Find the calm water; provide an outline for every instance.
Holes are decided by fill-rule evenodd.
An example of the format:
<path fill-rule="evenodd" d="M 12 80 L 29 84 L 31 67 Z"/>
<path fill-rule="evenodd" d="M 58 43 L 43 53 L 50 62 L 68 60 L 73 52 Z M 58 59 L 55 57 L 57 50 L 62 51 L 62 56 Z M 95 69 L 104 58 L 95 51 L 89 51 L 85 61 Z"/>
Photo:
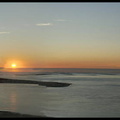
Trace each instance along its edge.
<path fill-rule="evenodd" d="M 0 77 L 3 78 L 26 79 L 30 80 L 45 81 L 52 81 L 65 82 L 72 83 L 72 85 L 67 87 L 45 87 L 36 85 L 20 84 L 0 84 L 0 110 L 6 110 L 36 115 L 42 115 L 54 117 L 120 117 L 120 69 L 46 69 L 31 68 L 27 69 L 0 69 Z"/>

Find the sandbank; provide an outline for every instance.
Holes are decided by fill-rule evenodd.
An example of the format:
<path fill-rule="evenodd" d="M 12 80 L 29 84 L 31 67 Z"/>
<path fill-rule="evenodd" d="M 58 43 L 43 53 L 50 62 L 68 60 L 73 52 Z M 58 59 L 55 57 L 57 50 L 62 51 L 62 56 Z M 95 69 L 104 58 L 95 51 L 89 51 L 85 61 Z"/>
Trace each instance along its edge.
<path fill-rule="evenodd" d="M 67 83 L 57 82 L 52 82 L 40 81 L 26 80 L 10 79 L 6 78 L 0 78 L 0 83 L 13 83 L 26 84 L 37 84 L 42 86 L 51 87 L 67 87 L 67 86 L 71 85 L 71 83 Z"/>
<path fill-rule="evenodd" d="M 35 118 L 43 118 L 41 117 L 45 118 L 47 116 L 39 116 L 35 115 L 23 114 L 15 112 L 5 111 L 0 111 L 0 118 L 32 118 L 30 117 Z"/>

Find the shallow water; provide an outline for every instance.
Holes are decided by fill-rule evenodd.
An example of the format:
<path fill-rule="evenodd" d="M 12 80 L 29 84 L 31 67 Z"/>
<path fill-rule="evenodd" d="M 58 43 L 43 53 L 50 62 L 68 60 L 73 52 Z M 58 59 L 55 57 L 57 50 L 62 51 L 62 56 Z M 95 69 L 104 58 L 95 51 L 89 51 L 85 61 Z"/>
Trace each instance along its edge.
<path fill-rule="evenodd" d="M 44 115 L 52 117 L 120 117 L 120 70 L 99 70 L 93 69 L 95 70 L 87 69 L 83 69 L 83 72 L 80 68 L 79 70 L 67 69 L 32 69 L 23 70 L 21 69 L 22 70 L 17 70 L 13 72 L 6 70 L 1 70 L 0 72 L 0 76 L 5 78 L 24 79 L 38 80 L 47 81 L 55 81 L 72 83 L 72 85 L 67 87 L 45 87 L 36 85 L 22 84 L 0 84 L 0 110 L 7 110 L 15 112 L 25 113 L 35 115 Z"/>

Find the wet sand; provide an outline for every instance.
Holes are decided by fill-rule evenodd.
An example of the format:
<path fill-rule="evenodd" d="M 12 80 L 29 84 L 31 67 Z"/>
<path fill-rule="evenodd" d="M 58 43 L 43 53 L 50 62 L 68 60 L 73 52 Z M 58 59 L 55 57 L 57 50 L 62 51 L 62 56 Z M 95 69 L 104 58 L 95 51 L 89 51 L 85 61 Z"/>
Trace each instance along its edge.
<path fill-rule="evenodd" d="M 26 80 L 22 80 L 10 79 L 4 78 L 0 78 L 0 83 L 10 83 L 14 84 L 12 83 L 26 84 L 37 84 L 42 86 L 51 87 L 66 87 L 70 85 L 71 85 L 71 83 L 67 83 L 57 82 L 48 82 L 44 81 L 46 82 L 40 81 Z"/>
<path fill-rule="evenodd" d="M 15 112 L 5 111 L 0 111 L 0 118 L 45 118 L 47 116 L 39 116 L 35 115 L 23 114 Z"/>

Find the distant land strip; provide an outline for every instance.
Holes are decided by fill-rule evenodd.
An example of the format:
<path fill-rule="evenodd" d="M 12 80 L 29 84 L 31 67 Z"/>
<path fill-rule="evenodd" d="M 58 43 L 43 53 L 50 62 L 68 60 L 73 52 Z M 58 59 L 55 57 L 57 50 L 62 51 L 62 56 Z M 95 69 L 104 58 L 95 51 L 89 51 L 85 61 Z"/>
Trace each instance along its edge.
<path fill-rule="evenodd" d="M 39 81 L 27 80 L 20 80 L 12 79 L 4 78 L 0 78 L 0 83 L 14 83 L 18 84 L 16 83 L 25 84 L 37 84 L 42 86 L 51 87 L 66 87 L 70 85 L 71 85 L 71 83 L 67 83 L 57 82 L 48 82 L 44 81 L 43 83 L 43 81 Z"/>

